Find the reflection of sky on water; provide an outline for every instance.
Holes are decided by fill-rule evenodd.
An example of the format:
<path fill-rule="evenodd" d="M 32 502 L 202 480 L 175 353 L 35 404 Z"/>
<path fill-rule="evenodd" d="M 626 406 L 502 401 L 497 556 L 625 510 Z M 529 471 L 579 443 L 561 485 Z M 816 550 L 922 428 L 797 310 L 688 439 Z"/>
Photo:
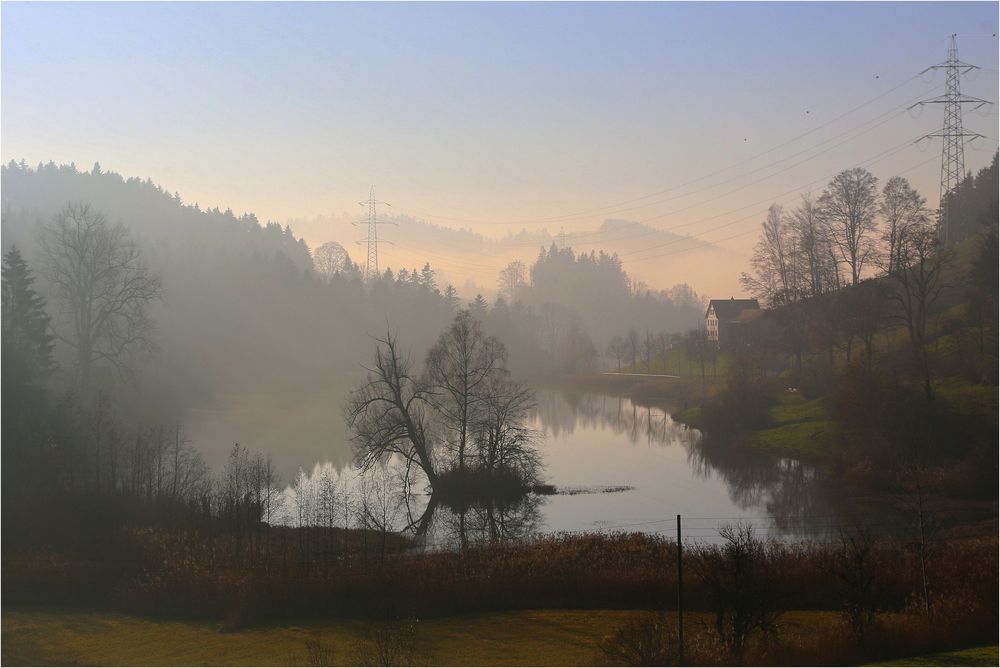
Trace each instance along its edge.
<path fill-rule="evenodd" d="M 546 531 L 607 530 L 615 528 L 676 534 L 675 515 L 687 517 L 685 534 L 695 538 L 711 538 L 717 534 L 717 527 L 741 518 L 754 522 L 761 530 L 778 535 L 810 533 L 801 517 L 817 515 L 813 470 L 792 460 L 781 460 L 704 439 L 701 434 L 674 422 L 664 410 L 636 405 L 625 398 L 597 395 L 539 392 L 536 425 L 545 435 L 544 448 L 547 476 L 558 487 L 614 485 L 630 485 L 636 489 L 617 493 L 551 497 L 543 510 Z"/>
<path fill-rule="evenodd" d="M 813 470 L 793 460 L 773 458 L 725 443 L 715 442 L 671 420 L 661 409 L 637 406 L 625 398 L 539 391 L 533 420 L 544 459 L 546 481 L 559 487 L 589 490 L 625 486 L 633 488 L 609 493 L 585 493 L 540 497 L 532 496 L 511 506 L 476 507 L 459 514 L 435 504 L 430 522 L 419 523 L 429 500 L 420 481 L 412 481 L 410 496 L 401 494 L 397 476 L 387 475 L 398 488 L 390 495 L 396 506 L 391 513 L 395 530 L 425 528 L 427 545 L 452 545 L 519 538 L 536 533 L 592 531 L 644 531 L 676 535 L 675 515 L 684 516 L 685 537 L 697 540 L 714 540 L 719 527 L 743 519 L 757 525 L 762 533 L 778 537 L 821 537 L 823 508 Z M 322 463 L 302 480 L 315 487 L 324 476 L 332 480 L 344 499 L 361 498 L 357 472 Z M 290 488 L 286 494 L 289 521 L 295 523 L 296 491 Z"/>

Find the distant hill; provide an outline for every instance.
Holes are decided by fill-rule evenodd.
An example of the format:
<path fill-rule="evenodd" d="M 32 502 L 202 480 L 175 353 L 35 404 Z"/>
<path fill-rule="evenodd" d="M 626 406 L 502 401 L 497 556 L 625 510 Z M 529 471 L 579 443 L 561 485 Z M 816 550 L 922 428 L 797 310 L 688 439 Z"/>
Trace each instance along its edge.
<path fill-rule="evenodd" d="M 746 260 L 727 250 L 701 240 L 664 231 L 646 224 L 610 218 L 593 230 L 561 233 L 559 229 L 523 229 L 495 237 L 486 236 L 468 229 L 443 226 L 403 214 L 386 213 L 381 218 L 396 224 L 380 227 L 380 238 L 388 242 L 380 246 L 380 267 L 416 268 L 428 260 L 436 267 L 440 278 L 455 285 L 464 297 L 473 297 L 477 291 L 491 297 L 496 291 L 496 275 L 509 261 L 520 260 L 528 264 L 536 260 L 540 248 L 547 248 L 555 241 L 578 252 L 601 251 L 619 255 L 630 275 L 655 290 L 683 283 L 696 285 L 707 292 L 729 294 L 737 284 L 738 272 L 726 273 L 711 269 L 715 267 L 736 266 Z M 364 217 L 341 213 L 307 219 L 292 219 L 287 223 L 313 247 L 332 240 L 341 243 L 355 259 L 364 257 L 364 248 L 355 242 L 365 237 L 364 229 L 351 225 Z M 635 258 L 650 254 L 639 252 L 653 247 L 664 253 L 664 257 L 641 261 Z"/>

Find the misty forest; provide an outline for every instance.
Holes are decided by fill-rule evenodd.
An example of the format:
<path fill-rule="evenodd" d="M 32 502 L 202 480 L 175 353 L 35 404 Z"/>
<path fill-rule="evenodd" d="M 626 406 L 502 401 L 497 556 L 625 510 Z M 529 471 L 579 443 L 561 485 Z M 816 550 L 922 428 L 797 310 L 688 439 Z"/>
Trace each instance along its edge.
<path fill-rule="evenodd" d="M 198 171 L 216 197 L 202 205 L 171 180 L 97 162 L 87 167 L 27 148 L 35 163 L 6 150 L 0 174 L 2 231 L 2 660 L 5 665 L 851 665 L 900 660 L 899 665 L 996 665 L 998 619 L 998 159 L 994 111 L 979 132 L 930 134 L 923 142 L 969 141 L 960 169 L 937 187 L 937 171 L 959 158 L 935 147 L 917 164 L 884 161 L 913 142 L 867 160 L 863 144 L 804 187 L 782 147 L 819 138 L 779 132 L 760 156 L 785 166 L 754 192 L 762 202 L 724 213 L 734 188 L 662 221 L 627 213 L 637 200 L 609 180 L 606 194 L 523 224 L 468 222 L 392 209 L 368 183 L 358 213 L 328 213 L 304 199 L 281 218 L 226 193 L 227 176 Z M 758 158 L 712 154 L 667 188 L 714 177 L 713 167 Z M 26 95 L 13 65 L 4 64 L 6 106 Z M 326 178 L 309 159 L 287 177 L 306 184 Z M 4 114 L 5 142 L 21 127 L 13 111 Z M 983 68 L 980 82 L 996 87 L 996 69 Z M 947 104 L 972 106 L 955 87 Z M 107 159 L 94 138 L 88 160 Z M 972 65 L 945 63 L 964 77 Z M 921 119 L 936 124 L 940 105 Z"/>

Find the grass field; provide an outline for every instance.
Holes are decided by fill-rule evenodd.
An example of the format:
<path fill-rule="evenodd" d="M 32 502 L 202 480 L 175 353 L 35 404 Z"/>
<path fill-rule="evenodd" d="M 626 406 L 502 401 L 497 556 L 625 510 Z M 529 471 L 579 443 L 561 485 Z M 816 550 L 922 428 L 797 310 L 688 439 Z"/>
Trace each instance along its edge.
<path fill-rule="evenodd" d="M 622 360 L 621 372 L 626 373 L 647 373 L 676 375 L 683 379 L 701 379 L 701 363 L 697 357 L 689 357 L 683 347 L 676 347 L 667 351 L 665 358 L 663 354 L 657 354 L 651 357 L 649 367 L 642 359 L 633 365 L 627 360 Z M 713 359 L 710 355 L 706 360 L 705 370 L 706 378 L 725 378 L 728 367 L 728 357 L 722 353 L 717 353 Z"/>
<path fill-rule="evenodd" d="M 192 621 L 154 621 L 117 614 L 65 612 L 10 612 L 2 615 L 2 663 L 9 665 L 307 665 L 306 641 L 317 639 L 332 651 L 333 664 L 357 664 L 356 653 L 373 625 L 360 621 L 312 621 L 253 627 L 233 633 L 221 633 L 217 624 Z M 552 665 L 593 663 L 596 642 L 633 614 L 626 611 L 531 611 L 418 621 L 418 634 L 424 640 L 417 649 L 427 663 L 442 665 Z"/>
<path fill-rule="evenodd" d="M 982 647 L 930 654 L 882 663 L 872 664 L 878 666 L 997 666 L 1000 662 L 1000 654 L 997 646 L 985 646 Z"/>
<path fill-rule="evenodd" d="M 769 416 L 775 426 L 771 428 L 755 431 L 750 439 L 753 446 L 779 456 L 787 456 L 815 458 L 824 456 L 827 452 L 825 445 L 826 438 L 833 430 L 834 424 L 827 413 L 821 399 L 807 400 L 800 393 L 782 392 L 777 397 L 777 403 L 769 409 Z"/>
<path fill-rule="evenodd" d="M 317 639 L 332 652 L 332 664 L 357 664 L 357 652 L 374 626 L 369 622 L 350 620 L 307 621 L 260 626 L 229 633 L 220 632 L 218 623 L 152 620 L 112 613 L 9 611 L 2 615 L 2 663 L 8 665 L 308 665 L 307 640 Z M 532 610 L 417 621 L 419 663 L 441 665 L 594 665 L 598 643 L 637 612 L 615 610 Z M 791 633 L 804 633 L 831 617 L 832 613 L 800 612 L 783 615 L 783 625 Z M 711 623 L 706 613 L 688 613 L 685 626 L 694 630 Z"/>
<path fill-rule="evenodd" d="M 357 620 L 300 621 L 253 626 L 234 632 L 221 632 L 218 622 L 153 620 L 113 613 L 12 610 L 2 614 L 2 664 L 7 665 L 165 665 L 316 665 L 315 655 L 311 660 L 307 644 L 317 642 L 326 652 L 322 662 L 334 665 L 354 665 L 360 662 L 358 651 L 369 641 L 376 624 Z M 416 621 L 415 665 L 593 665 L 599 661 L 598 643 L 639 612 L 617 610 L 532 610 L 423 620 Z M 798 646 L 814 644 L 817 629 L 836 624 L 837 613 L 818 611 L 785 612 L 780 619 L 782 639 Z M 878 665 L 907 666 L 997 665 L 997 646 L 986 647 L 918 656 Z M 708 613 L 690 612 L 684 626 L 693 637 L 708 631 L 713 619 Z"/>

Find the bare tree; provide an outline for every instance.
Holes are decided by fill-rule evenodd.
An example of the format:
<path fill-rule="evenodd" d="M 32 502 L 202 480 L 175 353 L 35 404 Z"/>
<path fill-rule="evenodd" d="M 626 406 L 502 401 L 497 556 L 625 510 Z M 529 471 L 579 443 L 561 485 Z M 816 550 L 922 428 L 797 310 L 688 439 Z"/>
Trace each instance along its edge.
<path fill-rule="evenodd" d="M 696 357 L 698 361 L 701 374 L 702 384 L 702 394 L 705 395 L 706 391 L 706 364 L 711 346 L 707 336 L 707 330 L 700 327 L 690 329 L 686 334 L 687 348 L 689 352 L 689 362 L 691 357 Z"/>
<path fill-rule="evenodd" d="M 862 167 L 840 172 L 830 183 L 818 201 L 826 235 L 839 261 L 850 267 L 852 284 L 858 284 L 865 265 L 874 249 L 872 236 L 876 229 L 876 215 L 879 203 L 876 177 Z"/>
<path fill-rule="evenodd" d="M 617 629 L 613 634 L 603 639 L 598 646 L 598 665 L 653 666 L 664 666 L 677 664 L 679 657 L 679 647 L 675 627 L 663 611 L 634 617 Z"/>
<path fill-rule="evenodd" d="M 796 270 L 800 283 L 799 289 L 805 296 L 814 297 L 838 288 L 838 281 L 836 263 L 831 252 L 830 244 L 825 234 L 819 209 L 809 194 L 803 195 L 800 205 L 789 214 L 788 223 L 792 229 L 796 240 L 797 251 L 795 259 Z"/>
<path fill-rule="evenodd" d="M 524 288 L 527 284 L 527 277 L 528 273 L 525 263 L 519 260 L 516 260 L 509 263 L 500 273 L 498 279 L 498 286 L 501 295 L 505 296 L 509 303 L 514 303 L 520 296 Z"/>
<path fill-rule="evenodd" d="M 330 241 L 318 247 L 312 254 L 313 265 L 316 272 L 328 280 L 338 273 L 344 271 L 351 261 L 347 252 L 342 245 L 334 241 Z"/>
<path fill-rule="evenodd" d="M 397 477 L 393 473 L 390 462 L 382 462 L 364 471 L 360 477 L 359 522 L 364 529 L 377 532 L 380 539 L 380 562 L 384 563 L 389 534 L 396 531 L 396 525 L 403 511 L 403 501 Z"/>
<path fill-rule="evenodd" d="M 862 281 L 857 285 L 843 290 L 838 296 L 841 315 L 841 328 L 851 339 L 858 338 L 864 346 L 865 368 L 870 375 L 873 367 L 875 337 L 882 329 L 886 321 L 887 299 L 885 284 L 876 279 Z"/>
<path fill-rule="evenodd" d="M 70 205 L 56 215 L 52 222 L 41 228 L 40 243 L 44 256 L 44 272 L 51 284 L 55 299 L 61 307 L 53 327 L 57 337 L 75 351 L 78 388 L 85 389 L 89 387 L 92 364 L 101 361 L 108 362 L 120 372 L 128 371 L 131 353 L 150 350 L 152 325 L 147 309 L 149 303 L 160 298 L 162 293 L 159 277 L 149 271 L 142 260 L 140 250 L 122 224 L 110 226 L 103 215 L 92 211 L 88 205 Z"/>
<path fill-rule="evenodd" d="M 484 404 L 476 424 L 476 442 L 480 465 L 487 470 L 498 470 L 514 473 L 527 484 L 537 481 L 541 461 L 537 449 L 533 447 L 535 434 L 527 425 L 530 414 L 535 405 L 534 394 L 526 385 L 498 375 L 490 378 L 483 393 Z"/>
<path fill-rule="evenodd" d="M 628 347 L 628 353 L 631 359 L 632 371 L 635 372 L 638 363 L 639 353 L 640 355 L 641 341 L 638 332 L 633 328 L 629 330 L 626 340 Z"/>
<path fill-rule="evenodd" d="M 930 221 L 929 214 L 925 207 L 926 200 L 913 189 L 905 178 L 896 176 L 889 179 L 884 186 L 879 211 L 885 222 L 882 239 L 884 244 L 884 255 L 881 259 L 883 268 L 887 274 L 891 275 L 901 268 L 901 261 L 904 257 L 908 237 L 913 231 L 927 227 Z"/>
<path fill-rule="evenodd" d="M 859 528 L 852 532 L 841 531 L 838 543 L 833 554 L 834 561 L 831 570 L 841 586 L 843 601 L 843 613 L 856 637 L 863 637 L 873 622 L 877 608 L 874 555 L 875 540 L 870 530 L 863 528 Z"/>
<path fill-rule="evenodd" d="M 199 454 L 184 435 L 180 423 L 174 426 L 172 442 L 168 447 L 168 486 L 170 498 L 174 500 L 189 499 L 193 498 L 205 488 L 209 480 L 209 472 L 207 467 Z"/>
<path fill-rule="evenodd" d="M 930 318 L 930 312 L 944 287 L 943 275 L 950 261 L 950 252 L 941 248 L 936 234 L 930 228 L 925 227 L 913 230 L 908 234 L 900 258 L 899 269 L 894 272 L 891 296 L 898 306 L 896 318 L 905 325 L 910 341 L 915 366 L 922 379 L 926 397 L 930 401 L 934 400 L 931 373 L 926 347 L 927 341 L 927 328 Z"/>
<path fill-rule="evenodd" d="M 770 306 L 780 306 L 794 301 L 796 290 L 793 261 L 795 241 L 789 224 L 780 205 L 772 204 L 768 211 L 768 215 L 762 226 L 762 232 L 751 259 L 753 274 L 742 273 L 740 279 L 742 286 Z"/>
<path fill-rule="evenodd" d="M 397 339 L 389 332 L 384 339 L 378 339 L 374 368 L 368 368 L 368 379 L 349 396 L 345 408 L 345 421 L 352 431 L 356 456 L 363 471 L 395 454 L 401 456 L 408 465 L 416 465 L 423 471 L 432 487 L 437 482 L 428 423 L 429 419 L 430 396 L 422 383 L 411 374 L 409 360 L 401 356 L 397 348 Z"/>
<path fill-rule="evenodd" d="M 643 340 L 642 347 L 642 356 L 646 369 L 647 374 L 652 372 L 651 365 L 656 346 L 655 339 L 651 333 L 647 331 Z"/>
<path fill-rule="evenodd" d="M 443 423 L 444 430 L 448 433 L 447 446 L 455 453 L 458 470 L 465 470 L 470 427 L 484 401 L 483 392 L 491 376 L 505 372 L 506 349 L 495 337 L 486 335 L 481 323 L 467 309 L 459 312 L 447 330 L 441 334 L 427 356 L 425 373 L 429 390 L 429 399 Z"/>
<path fill-rule="evenodd" d="M 729 652 L 734 665 L 742 665 L 748 640 L 754 632 L 761 633 L 766 641 L 775 630 L 779 611 L 777 605 L 782 594 L 778 575 L 774 570 L 770 545 L 756 536 L 752 525 L 726 526 L 719 532 L 725 543 L 719 547 L 707 547 L 698 553 L 694 561 L 695 569 L 708 590 L 716 615 L 715 627 L 720 639 Z"/>
<path fill-rule="evenodd" d="M 621 370 L 621 361 L 628 353 L 628 345 L 620 336 L 615 336 L 609 341 L 607 348 L 607 354 L 616 360 L 616 369 L 619 373 Z"/>
<path fill-rule="evenodd" d="M 400 620 L 388 619 L 378 625 L 367 634 L 367 638 L 356 648 L 353 663 L 359 666 L 400 666 L 425 665 L 429 663 L 424 647 L 417 629 L 417 621 L 412 619 Z"/>
<path fill-rule="evenodd" d="M 309 539 L 311 533 L 309 529 L 315 525 L 315 508 L 316 500 L 315 490 L 311 479 L 301 468 L 292 487 L 295 507 L 295 520 L 297 529 L 298 547 L 300 563 L 307 568 L 310 562 L 309 553 L 311 546 Z"/>

